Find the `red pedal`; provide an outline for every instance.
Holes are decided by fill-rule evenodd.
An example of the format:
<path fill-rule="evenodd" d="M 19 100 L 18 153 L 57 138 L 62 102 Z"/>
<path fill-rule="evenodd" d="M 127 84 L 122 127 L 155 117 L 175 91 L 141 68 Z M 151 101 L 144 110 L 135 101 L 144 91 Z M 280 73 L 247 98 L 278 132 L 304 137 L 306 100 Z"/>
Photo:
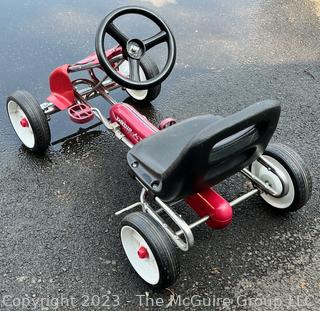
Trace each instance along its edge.
<path fill-rule="evenodd" d="M 90 106 L 83 103 L 78 104 L 74 105 L 68 109 L 68 113 L 70 118 L 73 122 L 81 124 L 89 122 L 94 119 L 94 114 Z"/>
<path fill-rule="evenodd" d="M 177 123 L 176 119 L 171 118 L 167 118 L 163 120 L 162 120 L 159 125 L 159 129 L 162 130 L 173 125 Z"/>

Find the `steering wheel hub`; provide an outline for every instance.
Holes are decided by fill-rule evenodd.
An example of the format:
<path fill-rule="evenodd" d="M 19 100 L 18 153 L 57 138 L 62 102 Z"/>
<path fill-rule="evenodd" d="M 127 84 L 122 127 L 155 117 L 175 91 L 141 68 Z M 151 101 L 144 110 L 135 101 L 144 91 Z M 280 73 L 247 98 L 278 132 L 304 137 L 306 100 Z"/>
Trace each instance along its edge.
<path fill-rule="evenodd" d="M 128 56 L 135 59 L 139 59 L 144 55 L 145 51 L 145 46 L 143 42 L 141 40 L 137 39 L 132 39 L 128 41 L 126 49 L 127 51 Z"/>

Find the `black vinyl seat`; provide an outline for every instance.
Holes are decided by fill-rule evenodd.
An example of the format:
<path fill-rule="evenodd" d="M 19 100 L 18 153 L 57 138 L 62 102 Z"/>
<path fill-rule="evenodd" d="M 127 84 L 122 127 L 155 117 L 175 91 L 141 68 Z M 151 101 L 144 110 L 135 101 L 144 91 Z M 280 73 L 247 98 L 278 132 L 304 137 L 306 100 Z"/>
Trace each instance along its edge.
<path fill-rule="evenodd" d="M 178 123 L 143 140 L 134 146 L 128 153 L 127 157 L 128 163 L 136 177 L 151 191 L 158 197 L 167 202 L 175 201 L 200 191 L 221 181 L 247 166 L 259 157 L 264 151 L 276 128 L 280 114 L 280 107 L 277 102 L 269 100 L 257 103 L 239 112 L 224 118 L 220 116 L 204 115 L 191 118 Z"/>

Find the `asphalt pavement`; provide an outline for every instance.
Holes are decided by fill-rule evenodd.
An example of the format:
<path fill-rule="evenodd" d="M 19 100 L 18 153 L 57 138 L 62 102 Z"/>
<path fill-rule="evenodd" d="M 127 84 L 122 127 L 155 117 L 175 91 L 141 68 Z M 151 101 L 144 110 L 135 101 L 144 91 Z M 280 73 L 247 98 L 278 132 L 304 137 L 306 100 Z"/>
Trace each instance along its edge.
<path fill-rule="evenodd" d="M 2 100 L 0 122 L 0 310 L 142 310 L 146 309 L 211 310 L 320 310 L 320 258 L 319 165 L 320 39 L 320 0 L 265 0 L 196 1 L 166 0 L 122 1 L 35 1 L 2 0 L 0 6 L 0 94 Z M 165 117 L 172 116 L 180 120 L 199 114 L 209 113 L 227 115 L 262 99 L 277 99 L 282 105 L 281 119 L 273 141 L 287 144 L 301 154 L 311 170 L 314 186 L 312 198 L 302 210 L 288 215 L 279 215 L 271 211 L 258 196 L 235 207 L 233 224 L 223 231 L 213 231 L 203 225 L 195 230 L 196 245 L 189 253 L 181 253 L 181 274 L 179 280 L 170 289 L 154 292 L 139 279 L 131 268 L 122 249 L 119 237 L 120 218 L 114 215 L 116 211 L 138 200 L 140 188 L 128 175 L 126 160 L 127 149 L 100 126 L 84 134 L 53 145 L 44 157 L 36 157 L 22 148 L 8 120 L 5 110 L 5 97 L 16 89 L 27 89 L 43 102 L 49 92 L 47 78 L 51 70 L 64 63 L 73 63 L 89 54 L 94 48 L 94 36 L 99 21 L 112 9 L 124 4 L 146 5 L 158 12 L 171 26 L 176 38 L 178 51 L 177 61 L 174 71 L 162 85 L 162 92 L 151 108 L 144 108 L 143 112 L 156 123 Z M 66 113 L 52 116 L 51 125 L 53 140 L 58 140 L 77 131 L 78 127 L 70 122 Z M 248 189 L 248 183 L 241 176 L 235 176 L 218 185 L 219 192 L 230 200 Z M 182 204 L 176 208 L 187 220 L 195 220 L 194 212 Z M 133 28 L 128 21 L 123 28 L 144 31 L 137 21 Z M 121 91 L 115 91 L 115 98 L 122 100 L 127 96 Z M 169 306 L 173 296 L 176 302 Z"/>

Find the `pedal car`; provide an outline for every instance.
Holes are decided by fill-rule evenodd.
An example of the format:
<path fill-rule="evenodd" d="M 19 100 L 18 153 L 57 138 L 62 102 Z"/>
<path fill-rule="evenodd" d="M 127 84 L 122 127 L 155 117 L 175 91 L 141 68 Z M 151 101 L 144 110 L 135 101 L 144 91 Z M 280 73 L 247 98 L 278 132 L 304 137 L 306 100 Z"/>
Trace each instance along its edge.
<path fill-rule="evenodd" d="M 116 216 L 129 212 L 123 219 L 120 228 L 120 237 L 126 256 L 137 274 L 152 287 L 163 288 L 172 285 L 178 277 L 180 268 L 178 250 L 187 251 L 194 245 L 193 228 L 205 223 L 214 230 L 227 227 L 232 221 L 233 207 L 254 195 L 259 195 L 272 209 L 284 212 L 293 212 L 304 206 L 311 196 L 311 178 L 307 167 L 299 155 L 291 149 L 281 144 L 268 144 L 276 129 L 280 113 L 280 105 L 275 101 L 269 100 L 256 103 L 241 111 L 227 117 L 209 114 L 196 116 L 178 123 L 173 119 L 166 119 L 158 126 L 151 123 L 131 105 L 116 102 L 109 93 L 119 87 L 125 88 L 129 95 L 139 103 L 149 102 L 158 96 L 162 82 L 166 79 L 174 67 L 176 56 L 176 46 L 173 34 L 163 19 L 148 9 L 135 6 L 118 8 L 106 16 L 99 26 L 96 36 L 96 52 L 74 64 L 67 64 L 57 68 L 52 72 L 49 79 L 51 93 L 46 102 L 40 105 L 27 91 L 16 91 L 7 98 L 7 111 L 14 130 L 26 148 L 33 152 L 44 152 L 50 145 L 49 119 L 52 114 L 66 110 L 72 121 L 81 124 L 96 118 L 121 141 L 128 146 L 127 161 L 132 176 L 141 186 L 142 190 L 138 202 L 117 211 Z M 129 38 L 116 26 L 115 21 L 126 14 L 137 14 L 151 20 L 159 29 L 158 33 L 148 39 Z M 241 173 L 249 179 L 253 186 L 249 192 L 230 202 L 214 190 L 213 186 L 237 172 Z M 147 54 L 155 45 L 166 43 L 168 53 L 166 62 L 161 70 Z M 175 203 L 185 201 L 199 216 L 198 220 L 189 225 L 175 210 Z M 92 98 L 102 96 L 110 104 L 109 115 L 103 115 L 100 110 L 89 103 Z M 106 51 L 105 41 L 108 35 L 118 42 L 118 46 Z M 88 73 L 88 77 L 71 79 L 74 72 Z M 97 70 L 103 71 L 105 75 L 103 79 L 98 78 Z"/>

